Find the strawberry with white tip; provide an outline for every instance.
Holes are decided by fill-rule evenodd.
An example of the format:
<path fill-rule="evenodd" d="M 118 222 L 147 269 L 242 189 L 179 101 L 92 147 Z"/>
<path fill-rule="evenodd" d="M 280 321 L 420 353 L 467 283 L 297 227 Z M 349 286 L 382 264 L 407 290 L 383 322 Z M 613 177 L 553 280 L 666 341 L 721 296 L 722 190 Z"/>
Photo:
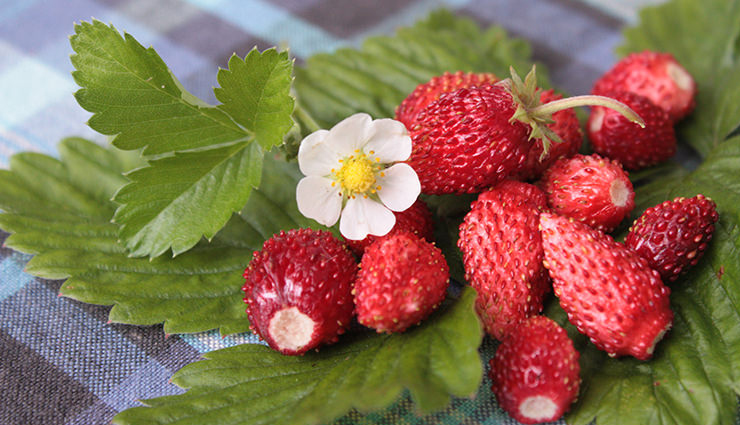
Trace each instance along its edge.
<path fill-rule="evenodd" d="M 267 342 L 270 347 L 286 355 L 300 355 L 313 348 L 336 341 L 349 325 L 353 317 L 352 285 L 357 273 L 357 264 L 347 247 L 328 232 L 309 229 L 296 229 L 288 231 L 282 231 L 265 241 L 261 251 L 256 251 L 244 273 L 245 283 L 243 287 L 251 329 Z"/>
<path fill-rule="evenodd" d="M 594 106 L 591 111 L 587 125 L 587 132 L 592 148 L 596 153 L 619 161 L 626 169 L 637 170 L 658 164 L 670 158 L 676 153 L 677 141 L 673 124 L 667 112 L 645 97 L 632 92 L 622 91 L 611 91 L 605 95 L 624 103 L 641 116 L 644 121 L 643 126 L 631 122 L 610 109 L 599 106 Z"/>
<path fill-rule="evenodd" d="M 553 281 L 553 290 L 570 321 L 600 349 L 612 356 L 630 355 L 641 360 L 646 360 L 653 356 L 656 345 L 671 327 L 673 318 L 669 300 L 670 289 L 663 284 L 658 273 L 649 267 L 647 261 L 621 243 L 616 242 L 608 235 L 577 221 L 549 213 L 540 213 L 540 222 L 545 258 L 545 264 Z"/>
<path fill-rule="evenodd" d="M 547 196 L 548 205 L 557 213 L 585 223 L 592 227 L 605 232 L 609 232 L 618 226 L 622 221 L 635 207 L 633 186 L 626 173 L 618 162 L 603 158 L 597 154 L 587 155 L 578 154 L 570 158 L 562 158 L 548 168 L 542 178 L 541 185 Z"/>
<path fill-rule="evenodd" d="M 615 91 L 624 91 L 634 93 L 645 97 L 662 109 L 666 111 L 673 123 L 688 115 L 693 109 L 695 105 L 696 84 L 690 73 L 671 54 L 651 51 L 645 51 L 637 53 L 633 53 L 620 60 L 595 83 L 592 94 L 605 95 Z"/>
<path fill-rule="evenodd" d="M 489 375 L 492 381 L 492 389 L 500 406 L 515 419 L 521 423 L 530 424 L 553 421 L 561 417 L 570 407 L 577 397 L 580 386 L 580 377 L 579 354 L 575 349 L 565 330 L 552 320 L 544 316 L 534 316 L 522 322 L 509 333 L 498 347 L 494 358 L 490 360 Z"/>

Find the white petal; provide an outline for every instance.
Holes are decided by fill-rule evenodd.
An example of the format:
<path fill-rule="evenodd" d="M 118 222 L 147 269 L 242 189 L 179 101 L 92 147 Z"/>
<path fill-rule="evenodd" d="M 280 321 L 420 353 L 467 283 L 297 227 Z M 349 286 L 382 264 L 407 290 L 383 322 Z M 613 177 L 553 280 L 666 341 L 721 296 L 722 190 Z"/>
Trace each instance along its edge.
<path fill-rule="evenodd" d="M 342 213 L 340 221 L 340 231 L 343 236 L 349 239 L 358 240 L 364 239 L 369 234 L 377 236 L 382 236 L 386 234 L 392 229 L 395 224 L 395 215 L 389 210 L 381 204 L 371 199 L 358 196 L 353 199 L 349 199 Z"/>
<path fill-rule="evenodd" d="M 326 178 L 314 176 L 309 176 L 300 180 L 297 185 L 296 192 L 297 205 L 299 210 L 303 215 L 316 221 L 326 226 L 331 226 L 335 224 L 339 218 L 341 212 L 342 200 L 338 186 L 332 187 L 332 180 Z"/>
<path fill-rule="evenodd" d="M 384 170 L 384 176 L 377 179 L 377 184 L 382 187 L 377 192 L 383 204 L 393 211 L 403 211 L 410 207 L 416 200 L 420 193 L 420 183 L 417 174 L 410 165 L 404 163 L 400 163 L 392 166 Z"/>
<path fill-rule="evenodd" d="M 299 167 L 302 173 L 307 176 L 326 176 L 330 174 L 332 169 L 338 167 L 340 156 L 325 142 L 329 132 L 328 130 L 319 130 L 312 133 L 302 140 L 298 153 L 298 159 Z"/>
<path fill-rule="evenodd" d="M 326 138 L 326 142 L 331 150 L 332 150 L 342 157 L 348 156 L 352 154 L 357 150 L 361 150 L 370 135 L 372 119 L 368 114 L 362 113 L 357 113 L 343 120 L 335 125 L 329 132 Z"/>
<path fill-rule="evenodd" d="M 374 151 L 372 158 L 378 157 L 381 163 L 391 163 L 408 159 L 412 150 L 412 141 L 405 126 L 401 122 L 390 119 L 379 119 L 372 122 L 370 138 L 364 148 L 364 152 L 370 155 L 370 151 Z"/>

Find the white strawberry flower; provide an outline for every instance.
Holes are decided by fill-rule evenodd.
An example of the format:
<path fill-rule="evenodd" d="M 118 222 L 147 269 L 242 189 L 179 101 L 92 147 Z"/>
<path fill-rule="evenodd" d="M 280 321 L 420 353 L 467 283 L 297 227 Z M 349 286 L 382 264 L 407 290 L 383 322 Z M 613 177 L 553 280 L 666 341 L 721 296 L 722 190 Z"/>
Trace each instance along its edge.
<path fill-rule="evenodd" d="M 339 228 L 342 235 L 349 239 L 357 240 L 364 239 L 368 234 L 378 236 L 386 235 L 395 225 L 395 216 L 392 211 L 404 211 L 413 204 L 420 193 L 420 182 L 413 168 L 407 164 L 398 162 L 408 159 L 411 153 L 412 143 L 404 124 L 391 119 L 372 119 L 368 114 L 358 113 L 343 120 L 329 130 L 319 130 L 309 135 L 301 142 L 298 154 L 299 168 L 306 177 L 299 181 L 296 191 L 298 209 L 305 216 L 327 226 L 332 226 L 339 220 Z"/>

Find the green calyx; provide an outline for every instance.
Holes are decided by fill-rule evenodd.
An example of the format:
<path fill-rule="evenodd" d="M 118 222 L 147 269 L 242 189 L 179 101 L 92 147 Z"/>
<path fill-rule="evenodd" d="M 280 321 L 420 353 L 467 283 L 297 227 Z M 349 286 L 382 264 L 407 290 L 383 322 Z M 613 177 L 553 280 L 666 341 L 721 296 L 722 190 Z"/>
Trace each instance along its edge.
<path fill-rule="evenodd" d="M 551 116 L 558 111 L 579 106 L 604 106 L 615 110 L 631 121 L 643 127 L 645 126 L 643 119 L 634 111 L 623 103 L 609 97 L 593 95 L 578 96 L 561 99 L 543 104 L 540 98 L 541 89 L 537 87 L 536 67 L 534 64 L 523 81 L 512 66 L 510 69 L 511 77 L 500 82 L 508 91 L 517 107 L 509 122 L 519 121 L 531 127 L 529 139 L 541 139 L 543 144 L 543 151 L 540 157 L 540 161 L 546 156 L 552 144 L 562 142 L 561 137 L 547 126 L 555 122 Z"/>

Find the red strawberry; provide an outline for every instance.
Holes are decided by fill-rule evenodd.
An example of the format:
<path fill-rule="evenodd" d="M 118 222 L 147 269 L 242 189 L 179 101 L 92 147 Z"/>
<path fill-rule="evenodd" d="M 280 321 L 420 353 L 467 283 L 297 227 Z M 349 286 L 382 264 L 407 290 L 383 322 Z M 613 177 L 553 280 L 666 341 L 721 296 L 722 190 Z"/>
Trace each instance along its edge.
<path fill-rule="evenodd" d="M 648 51 L 644 51 L 640 53 L 633 53 L 622 59 L 596 82 L 592 92 L 598 95 L 607 94 L 616 91 L 625 91 L 634 93 L 645 97 L 667 112 L 674 123 L 689 114 L 695 106 L 696 85 L 692 77 L 686 69 L 681 66 L 671 54 Z"/>
<path fill-rule="evenodd" d="M 627 92 L 611 92 L 606 95 L 624 103 L 636 112 L 645 122 L 645 127 L 641 128 L 638 124 L 632 123 L 613 110 L 598 106 L 593 107 L 587 125 L 589 139 L 595 152 L 613 159 L 619 160 L 625 168 L 636 170 L 660 163 L 672 157 L 676 151 L 676 138 L 674 129 L 668 113 L 643 96 Z"/>
<path fill-rule="evenodd" d="M 634 250 L 648 261 L 651 267 L 659 272 L 664 281 L 671 282 L 676 280 L 678 276 L 688 268 L 697 264 L 712 237 L 715 223 L 719 219 L 716 209 L 716 203 L 700 194 L 692 198 L 679 197 L 671 201 L 666 201 L 647 210 L 634 222 L 625 240 L 625 245 Z"/>
<path fill-rule="evenodd" d="M 554 291 L 570 321 L 600 349 L 612 356 L 630 355 L 642 360 L 650 359 L 657 343 L 670 328 L 673 316 L 669 303 L 669 289 L 661 282 L 659 274 L 648 266 L 647 261 L 625 246 L 613 240 L 610 236 L 581 223 L 549 213 L 542 213 L 539 217 L 545 255 L 545 264 L 553 280 Z"/>
<path fill-rule="evenodd" d="M 400 232 L 378 240 L 367 247 L 360 264 L 360 270 L 353 290 L 356 313 L 360 324 L 374 329 L 378 332 L 402 332 L 412 325 L 417 324 L 431 314 L 445 297 L 449 282 L 449 269 L 444 257 L 438 248 L 409 232 Z"/>
<path fill-rule="evenodd" d="M 590 226 L 605 232 L 611 232 L 635 207 L 633 186 L 626 173 L 618 162 L 603 158 L 596 154 L 587 156 L 579 154 L 571 158 L 561 158 L 546 171 L 540 185 L 547 194 L 549 207 L 556 213 L 584 222 Z"/>
<path fill-rule="evenodd" d="M 419 199 L 406 210 L 401 212 L 394 212 L 396 219 L 396 223 L 391 231 L 385 237 L 400 231 L 409 231 L 429 242 L 434 242 L 434 228 L 430 210 L 425 202 Z M 367 247 L 380 237 L 369 235 L 364 239 L 360 240 L 353 240 L 344 238 L 345 242 L 358 257 L 361 257 Z"/>
<path fill-rule="evenodd" d="M 542 157 L 544 151 L 543 140 L 539 139 L 533 144 L 530 150 L 525 163 L 517 176 L 523 180 L 537 180 L 547 168 L 558 159 L 562 157 L 570 157 L 576 154 L 582 145 L 583 139 L 583 134 L 581 130 L 579 121 L 573 109 L 565 109 L 554 113 L 552 116 L 554 123 L 548 124 L 548 128 L 560 137 L 561 141 L 551 144 L 548 154 Z M 551 89 L 541 92 L 540 97 L 543 104 L 563 98 L 562 96 Z"/>
<path fill-rule="evenodd" d="M 412 154 L 407 163 L 413 167 L 419 177 L 423 193 L 432 194 L 459 193 L 476 193 L 504 179 L 524 163 L 528 150 L 529 127 L 519 121 L 509 122 L 516 109 L 511 96 L 503 86 L 485 85 L 473 88 L 463 88 L 449 94 L 432 103 L 419 113 L 409 132 L 413 142 Z"/>
<path fill-rule="evenodd" d="M 535 316 L 524 321 L 513 329 L 498 347 L 494 358 L 490 360 L 489 376 L 492 380 L 492 389 L 500 406 L 520 423 L 530 424 L 553 421 L 561 417 L 570 407 L 577 397 L 580 385 L 579 353 L 575 349 L 565 330 L 552 320 L 544 316 Z"/>
<path fill-rule="evenodd" d="M 511 176 L 530 173 L 522 171 L 534 143 L 542 143 L 542 151 L 546 156 L 553 141 L 561 138 L 545 124 L 551 122 L 554 113 L 577 106 L 599 104 L 616 109 L 638 123 L 641 118 L 623 104 L 602 96 L 585 96 L 542 103 L 534 68 L 523 82 L 512 69 L 512 78 L 495 84 L 460 89 L 445 95 L 430 104 L 418 114 L 409 131 L 413 143 L 411 155 L 407 162 L 414 168 L 420 180 L 422 192 L 427 194 L 468 193 L 479 192 Z"/>
<path fill-rule="evenodd" d="M 461 88 L 466 88 L 478 86 L 489 83 L 493 83 L 497 81 L 496 75 L 489 73 L 465 73 L 458 71 L 453 74 L 446 72 L 442 75 L 431 78 L 428 82 L 421 84 L 405 98 L 397 108 L 395 114 L 395 118 L 410 128 L 419 112 L 425 108 L 430 103 L 439 99 L 442 94 L 451 92 Z"/>
<path fill-rule="evenodd" d="M 261 251 L 256 251 L 249 265 L 244 272 L 245 284 L 243 288 L 251 328 L 274 349 L 289 355 L 301 354 L 322 344 L 335 342 L 351 322 L 353 314 L 352 285 L 357 273 L 357 264 L 348 249 L 328 232 L 308 229 L 297 229 L 286 232 L 282 231 L 266 241 Z"/>
<path fill-rule="evenodd" d="M 471 204 L 471 209 L 460 226 L 458 246 L 462 252 L 466 279 L 477 292 L 476 310 L 483 323 L 485 331 L 499 340 L 514 326 L 522 320 L 541 311 L 544 296 L 549 288 L 548 275 L 542 264 L 543 256 L 541 238 L 538 228 L 540 210 L 545 207 L 545 196 L 538 188 L 530 184 L 512 180 L 508 180 L 481 195 Z"/>

